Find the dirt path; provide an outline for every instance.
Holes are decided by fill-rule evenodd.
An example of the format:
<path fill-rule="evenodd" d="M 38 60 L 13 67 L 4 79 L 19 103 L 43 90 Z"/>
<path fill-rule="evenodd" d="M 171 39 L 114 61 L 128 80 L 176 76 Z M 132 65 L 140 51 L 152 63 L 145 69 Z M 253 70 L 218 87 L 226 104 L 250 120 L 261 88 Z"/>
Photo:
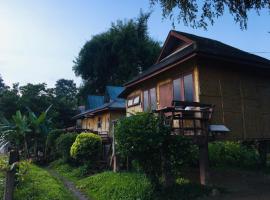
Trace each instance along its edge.
<path fill-rule="evenodd" d="M 49 169 L 46 170 L 53 176 L 58 179 L 62 181 L 64 185 L 73 195 L 77 200 L 91 200 L 89 199 L 77 189 L 75 185 L 70 181 L 69 181 L 65 178 L 59 175 L 56 171 Z"/>

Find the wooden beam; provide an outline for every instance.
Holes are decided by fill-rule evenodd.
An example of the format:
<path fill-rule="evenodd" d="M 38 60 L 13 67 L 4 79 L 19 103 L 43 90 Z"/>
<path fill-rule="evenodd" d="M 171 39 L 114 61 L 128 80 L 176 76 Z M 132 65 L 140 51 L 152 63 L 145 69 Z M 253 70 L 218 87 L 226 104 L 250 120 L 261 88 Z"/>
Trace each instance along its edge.
<path fill-rule="evenodd" d="M 209 183 L 209 165 L 208 148 L 208 141 L 206 139 L 200 144 L 199 145 L 199 159 L 200 177 L 200 181 L 201 185 L 208 185 Z"/>

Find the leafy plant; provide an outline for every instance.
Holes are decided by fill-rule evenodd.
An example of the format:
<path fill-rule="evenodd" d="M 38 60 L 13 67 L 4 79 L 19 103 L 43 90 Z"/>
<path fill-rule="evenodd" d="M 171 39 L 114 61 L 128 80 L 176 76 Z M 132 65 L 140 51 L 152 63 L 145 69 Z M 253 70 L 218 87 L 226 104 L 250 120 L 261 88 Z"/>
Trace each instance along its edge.
<path fill-rule="evenodd" d="M 115 133 L 117 145 L 117 150 L 120 155 L 129 157 L 130 160 L 137 160 L 131 163 L 136 164 L 137 169 L 141 170 L 150 177 L 153 183 L 159 184 L 161 175 L 164 175 L 164 184 L 169 184 L 173 174 L 177 174 L 183 166 L 185 166 L 194 161 L 193 156 L 196 151 L 194 151 L 194 146 L 189 139 L 179 136 L 172 136 L 170 133 L 170 128 L 166 126 L 162 118 L 150 113 L 140 113 L 121 120 L 116 127 Z"/>
<path fill-rule="evenodd" d="M 76 138 L 78 134 L 76 133 L 67 133 L 59 136 L 56 140 L 56 147 L 57 151 L 61 157 L 65 162 L 67 161 L 71 161 L 70 153 L 70 149 Z"/>
<path fill-rule="evenodd" d="M 12 116 L 12 121 L 10 122 L 4 118 L 3 117 L 2 122 L 0 126 L 0 131 L 2 139 L 9 142 L 18 149 L 22 146 L 24 146 L 24 150 L 25 156 L 27 159 L 29 156 L 28 141 L 28 134 L 32 131 L 30 130 L 28 121 L 27 116 L 23 115 L 20 111 L 17 111 L 15 115 Z"/>
<path fill-rule="evenodd" d="M 77 136 L 77 137 L 70 150 L 70 155 L 76 160 L 80 163 L 84 163 L 86 164 L 95 166 L 96 162 L 100 158 L 102 150 L 102 142 L 101 137 L 95 134 L 91 133 L 82 133 Z"/>
<path fill-rule="evenodd" d="M 51 161 L 57 158 L 58 156 L 56 145 L 56 141 L 58 137 L 62 134 L 63 134 L 63 131 L 59 129 L 55 129 L 55 130 L 50 131 L 48 135 L 47 135 L 45 147 L 45 158 L 47 161 Z"/>
<path fill-rule="evenodd" d="M 38 117 L 34 112 L 30 111 L 29 112 L 29 116 L 28 118 L 30 123 L 30 127 L 32 128 L 33 137 L 34 141 L 34 152 L 35 158 L 37 161 L 38 153 L 38 138 L 40 138 L 42 133 L 47 134 L 48 130 L 47 129 L 44 125 L 46 121 L 48 111 L 50 110 L 51 106 L 49 106 L 44 113 L 43 111 Z"/>
<path fill-rule="evenodd" d="M 259 163 L 259 157 L 258 153 L 255 148 L 252 147 L 248 148 L 248 147 L 241 144 L 240 142 L 225 141 L 223 142 L 214 142 L 209 144 L 209 158 L 211 166 L 222 167 L 230 166 L 230 167 L 251 168 L 255 168 Z"/>

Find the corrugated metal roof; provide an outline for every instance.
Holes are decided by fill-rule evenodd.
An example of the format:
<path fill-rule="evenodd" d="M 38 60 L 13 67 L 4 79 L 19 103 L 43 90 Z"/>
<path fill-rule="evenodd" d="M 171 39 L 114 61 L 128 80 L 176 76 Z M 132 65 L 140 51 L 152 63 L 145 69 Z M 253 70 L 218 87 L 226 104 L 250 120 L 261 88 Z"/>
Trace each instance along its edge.
<path fill-rule="evenodd" d="M 93 109 L 88 109 L 88 110 L 73 117 L 73 119 L 77 119 L 83 117 L 87 115 L 93 115 L 94 117 L 95 113 L 97 113 L 104 110 L 125 110 L 126 108 L 125 101 L 122 101 L 122 98 L 119 102 L 119 100 L 114 100 L 108 103 L 106 103 L 100 106 Z"/>
<path fill-rule="evenodd" d="M 106 86 L 106 91 L 108 96 L 110 100 L 114 100 L 119 99 L 118 96 L 124 89 L 124 87 L 114 86 Z"/>
<path fill-rule="evenodd" d="M 105 110 L 117 110 L 121 109 L 125 110 L 126 106 L 125 103 L 125 99 L 118 98 L 118 96 L 124 89 L 123 87 L 115 86 L 106 86 L 106 89 L 105 96 L 91 95 L 90 94 L 87 98 L 87 110 L 73 117 L 73 119 L 75 119 L 86 116 L 87 115 L 93 115 L 98 112 Z"/>
<path fill-rule="evenodd" d="M 104 96 L 90 95 L 88 95 L 87 100 L 87 107 L 86 105 L 87 110 L 91 110 L 96 108 L 104 104 Z"/>

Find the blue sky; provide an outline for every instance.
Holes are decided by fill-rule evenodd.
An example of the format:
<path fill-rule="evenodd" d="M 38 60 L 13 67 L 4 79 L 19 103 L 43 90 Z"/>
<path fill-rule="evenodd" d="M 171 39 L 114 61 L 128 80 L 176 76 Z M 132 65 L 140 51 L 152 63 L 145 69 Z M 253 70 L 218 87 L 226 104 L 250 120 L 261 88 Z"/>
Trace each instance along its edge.
<path fill-rule="evenodd" d="M 25 1 L 17 0 L 12 0 L 8 1 L 0 0 L 0 73 L 7 84 L 10 85 L 15 82 L 20 82 L 20 84 L 46 82 L 50 88 L 55 84 L 55 81 L 61 78 L 74 79 L 79 86 L 81 79 L 75 76 L 72 70 L 73 62 L 83 44 L 94 35 L 105 31 L 109 28 L 111 23 L 119 19 L 129 19 L 138 16 L 140 9 L 146 11 L 150 10 L 148 0 L 100 0 L 96 1 L 92 0 L 48 0 L 44 1 L 38 0 L 29 0 Z M 219 40 L 223 42 L 249 52 L 270 52 L 270 16 L 269 11 L 263 10 L 259 17 L 255 12 L 249 14 L 248 30 L 242 31 L 239 27 L 228 14 L 217 20 L 214 26 L 210 26 L 207 31 L 200 29 L 193 29 L 180 24 L 176 25 L 176 30 L 187 32 Z M 156 5 L 149 21 L 149 33 L 155 39 L 163 42 L 172 26 L 170 20 L 162 20 L 161 9 Z M 259 54 L 259 55 L 270 59 L 270 53 Z"/>

